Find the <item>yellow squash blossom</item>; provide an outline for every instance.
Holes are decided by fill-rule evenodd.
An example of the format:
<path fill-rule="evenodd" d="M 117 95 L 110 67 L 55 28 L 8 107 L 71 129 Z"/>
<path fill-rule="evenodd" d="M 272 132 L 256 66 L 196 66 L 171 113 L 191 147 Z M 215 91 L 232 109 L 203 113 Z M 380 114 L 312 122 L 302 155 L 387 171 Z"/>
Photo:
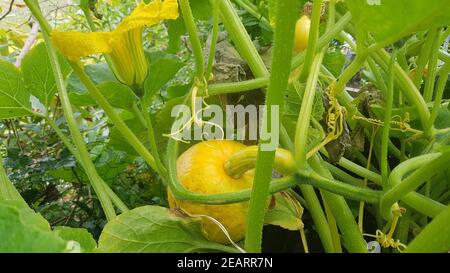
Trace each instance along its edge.
<path fill-rule="evenodd" d="M 122 21 L 113 32 L 93 32 L 89 33 L 75 32 L 64 32 L 52 31 L 52 41 L 57 48 L 72 61 L 76 61 L 82 57 L 88 56 L 93 54 L 104 53 L 110 56 L 116 77 L 123 83 L 133 87 L 140 87 L 144 82 L 148 73 L 148 66 L 142 43 L 142 33 L 144 27 L 156 24 L 165 19 L 174 19 L 178 18 L 178 5 L 177 0 L 155 0 L 148 4 L 140 3 L 133 12 Z"/>

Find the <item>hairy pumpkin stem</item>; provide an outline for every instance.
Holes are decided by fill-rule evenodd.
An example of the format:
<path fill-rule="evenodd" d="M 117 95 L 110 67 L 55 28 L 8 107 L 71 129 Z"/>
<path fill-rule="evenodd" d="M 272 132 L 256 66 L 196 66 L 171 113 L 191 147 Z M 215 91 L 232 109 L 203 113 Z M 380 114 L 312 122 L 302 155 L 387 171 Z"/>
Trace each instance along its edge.
<path fill-rule="evenodd" d="M 256 164 L 258 150 L 258 146 L 249 146 L 232 155 L 229 159 L 224 162 L 224 167 L 228 175 L 236 179 L 241 177 L 247 171 L 255 168 Z M 281 148 L 276 149 L 274 164 L 273 163 L 273 168 L 279 172 L 284 175 L 291 175 L 295 173 L 295 161 L 293 155 L 288 151 Z"/>

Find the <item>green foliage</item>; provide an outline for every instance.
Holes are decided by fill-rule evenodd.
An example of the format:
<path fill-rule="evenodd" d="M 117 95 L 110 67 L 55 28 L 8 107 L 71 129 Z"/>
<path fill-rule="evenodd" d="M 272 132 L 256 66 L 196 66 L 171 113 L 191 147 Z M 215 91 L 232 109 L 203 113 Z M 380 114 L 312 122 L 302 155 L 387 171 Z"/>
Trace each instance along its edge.
<path fill-rule="evenodd" d="M 178 58 L 173 55 L 167 54 L 148 54 L 149 63 L 150 63 L 149 69 L 150 73 L 146 81 L 145 90 L 145 95 L 147 99 L 151 99 L 154 95 L 157 92 L 166 84 L 171 80 L 172 80 L 177 73 L 185 64 Z"/>
<path fill-rule="evenodd" d="M 95 84 L 100 84 L 106 82 L 118 82 L 114 75 L 106 63 L 100 62 L 102 63 L 91 64 L 84 67 L 85 72 L 86 72 Z M 86 89 L 79 79 L 75 74 L 71 74 L 68 80 L 68 84 L 67 89 L 68 87 L 69 92 L 75 92 L 83 94 L 84 93 L 88 93 Z"/>
<path fill-rule="evenodd" d="M 45 43 L 40 43 L 33 48 L 24 58 L 21 68 L 27 89 L 47 108 L 53 100 L 56 92 L 56 87 L 55 80 L 46 49 Z M 71 73 L 71 69 L 68 63 L 61 56 L 59 58 L 64 78 L 65 78 Z"/>
<path fill-rule="evenodd" d="M 339 77 L 339 76 L 342 72 L 347 61 L 345 55 L 340 52 L 340 48 L 338 47 L 332 51 L 328 51 L 324 56 L 323 65 L 331 72 L 334 77 Z"/>
<path fill-rule="evenodd" d="M 131 109 L 136 101 L 136 97 L 133 91 L 127 86 L 122 84 L 115 81 L 105 81 L 100 84 L 96 86 L 113 107 L 124 109 Z M 86 107 L 87 106 L 93 106 L 97 104 L 95 102 L 88 93 L 84 92 L 85 93 L 72 92 L 69 96 L 71 101 L 74 105 Z"/>
<path fill-rule="evenodd" d="M 61 238 L 54 232 L 52 232 L 48 223 L 44 218 L 27 207 L 13 202 L 4 202 L 0 202 L 0 252 L 65 252 L 69 250 L 67 247 L 67 242 Z"/>
<path fill-rule="evenodd" d="M 106 225 L 99 239 L 99 252 L 128 252 L 139 253 L 160 252 L 164 253 L 177 252 L 181 253 L 204 251 L 210 249 L 220 249 L 222 246 L 206 240 L 201 234 L 201 225 L 199 219 L 190 218 L 179 213 L 181 212 L 172 211 L 162 207 L 154 206 L 144 206 L 132 210 L 121 215 Z"/>
<path fill-rule="evenodd" d="M 189 0 L 190 4 L 194 18 L 195 18 L 199 20 L 209 20 L 212 16 L 212 8 L 209 0 Z"/>
<path fill-rule="evenodd" d="M 301 103 L 302 98 L 304 93 L 304 86 L 299 84 L 296 86 L 292 86 L 285 92 L 284 101 L 284 115 L 297 117 L 300 111 Z M 325 111 L 322 100 L 323 93 L 321 90 L 317 90 L 314 100 L 313 108 L 312 112 L 312 116 L 318 121 L 322 120 Z"/>
<path fill-rule="evenodd" d="M 286 193 L 278 193 L 274 195 L 275 201 L 275 207 L 268 210 L 265 217 L 265 223 L 267 224 L 279 226 L 285 229 L 294 231 L 304 228 L 304 225 L 301 218 L 303 213 L 303 209 L 300 204 L 293 203 L 292 197 L 286 197 Z"/>
<path fill-rule="evenodd" d="M 80 246 L 81 252 L 92 252 L 97 246 L 97 244 L 90 233 L 85 229 L 67 227 L 65 226 L 58 226 L 53 229 L 56 234 L 64 240 L 69 241 L 76 241 Z"/>
<path fill-rule="evenodd" d="M 5 119 L 9 118 L 20 117 L 28 115 L 31 110 L 30 94 L 29 90 L 25 86 L 20 71 L 11 63 L 7 61 L 0 59 L 0 109 L 3 109 L 0 112 L 0 119 Z"/>
<path fill-rule="evenodd" d="M 376 41 L 382 44 L 387 43 L 391 43 L 401 38 L 414 32 L 424 30 L 433 27 L 447 25 L 450 21 L 450 7 L 446 0 L 438 0 L 426 2 L 421 0 L 376 1 L 346 0 L 345 2 L 352 14 L 352 18 L 359 33 L 371 33 Z"/>

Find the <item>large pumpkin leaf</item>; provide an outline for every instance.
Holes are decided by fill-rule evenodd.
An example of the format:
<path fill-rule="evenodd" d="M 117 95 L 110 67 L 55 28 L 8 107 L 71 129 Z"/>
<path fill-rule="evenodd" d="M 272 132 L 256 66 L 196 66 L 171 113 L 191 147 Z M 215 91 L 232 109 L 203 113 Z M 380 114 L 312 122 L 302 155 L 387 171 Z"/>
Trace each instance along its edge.
<path fill-rule="evenodd" d="M 67 241 L 75 241 L 79 243 L 82 252 L 92 252 L 97 246 L 97 244 L 93 237 L 86 229 L 80 228 L 74 228 L 63 226 L 59 226 L 55 228 L 54 227 L 54 232 L 57 234 L 63 239 Z"/>
<path fill-rule="evenodd" d="M 11 202 L 0 202 L 0 252 L 63 252 L 67 251 L 67 242 L 61 238 L 55 233 L 51 231 L 47 221 L 38 214 L 34 213 L 31 209 L 13 205 Z"/>
<path fill-rule="evenodd" d="M 0 119 L 6 119 L 25 116 L 29 115 L 31 110 L 30 96 L 30 92 L 25 87 L 20 71 L 11 63 L 7 61 L 0 59 Z"/>
<path fill-rule="evenodd" d="M 223 249 L 223 246 L 209 241 L 202 236 L 200 221 L 196 219 L 182 216 L 166 208 L 157 206 L 144 206 L 129 211 L 120 215 L 106 225 L 99 239 L 99 252 L 161 252 L 165 253 L 170 252 L 195 252 L 204 251 L 210 249 Z"/>
<path fill-rule="evenodd" d="M 48 107 L 52 100 L 57 89 L 52 67 L 46 49 L 45 43 L 40 43 L 31 50 L 25 57 L 21 67 L 25 84 L 31 93 L 33 95 L 40 100 L 41 103 L 46 107 Z M 69 64 L 60 55 L 59 61 L 64 79 L 70 74 L 71 70 Z"/>
<path fill-rule="evenodd" d="M 371 33 L 377 42 L 389 44 L 401 38 L 414 32 L 427 29 L 433 26 L 442 26 L 450 23 L 450 6 L 448 0 L 434 0 L 430 1 L 416 0 L 346 0 L 345 2 L 351 12 L 355 27 L 359 29 L 359 33 Z"/>

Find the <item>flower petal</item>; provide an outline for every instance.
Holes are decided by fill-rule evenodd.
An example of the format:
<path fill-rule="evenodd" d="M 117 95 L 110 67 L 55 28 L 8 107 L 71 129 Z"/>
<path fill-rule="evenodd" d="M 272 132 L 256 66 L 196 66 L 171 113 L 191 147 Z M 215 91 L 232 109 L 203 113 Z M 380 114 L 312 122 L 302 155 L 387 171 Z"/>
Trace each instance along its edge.
<path fill-rule="evenodd" d="M 91 33 L 73 32 L 64 32 L 52 31 L 52 40 L 54 45 L 65 55 L 71 59 L 76 59 L 90 55 L 100 53 L 108 53 L 112 50 L 110 42 L 112 33 L 108 32 L 95 32 Z"/>
<path fill-rule="evenodd" d="M 115 32 L 125 32 L 138 27 L 148 26 L 156 24 L 165 19 L 178 19 L 178 5 L 177 0 L 166 0 L 163 2 L 160 0 L 155 0 L 149 4 L 141 3 L 139 4 L 134 11 L 121 22 L 116 29 Z"/>

